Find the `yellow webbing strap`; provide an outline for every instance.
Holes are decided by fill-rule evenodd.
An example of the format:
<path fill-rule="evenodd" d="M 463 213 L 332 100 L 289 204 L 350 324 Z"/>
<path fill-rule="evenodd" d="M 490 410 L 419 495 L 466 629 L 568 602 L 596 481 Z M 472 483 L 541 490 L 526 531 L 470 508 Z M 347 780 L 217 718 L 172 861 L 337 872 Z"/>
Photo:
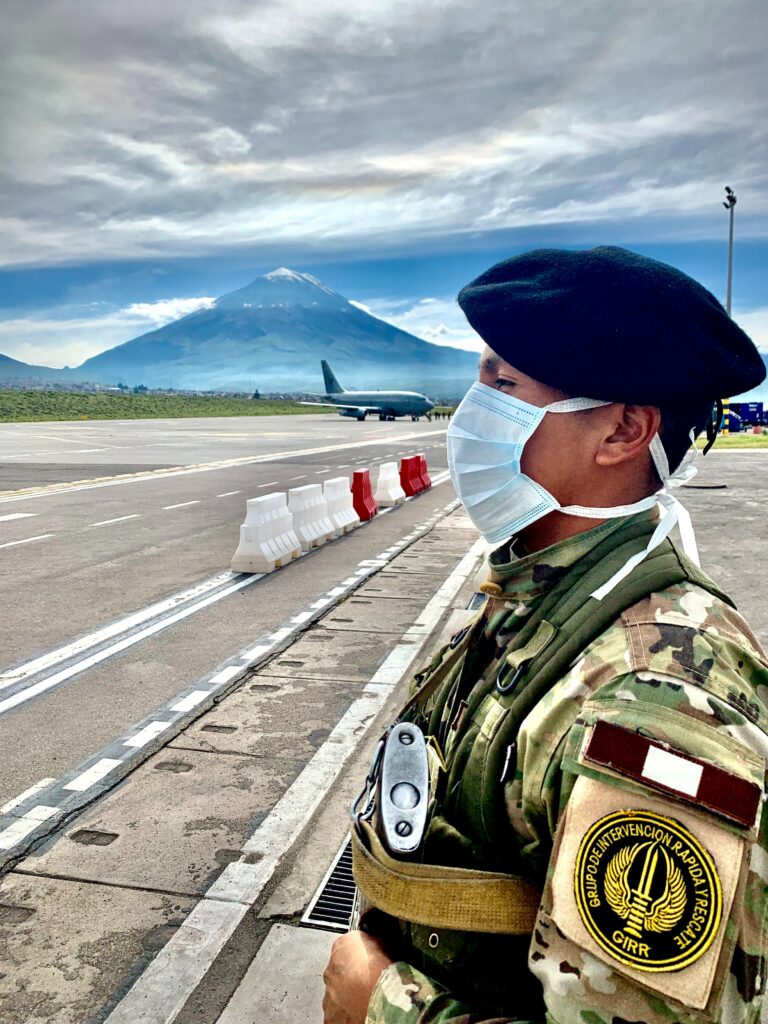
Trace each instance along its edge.
<path fill-rule="evenodd" d="M 517 935 L 530 934 L 533 930 L 541 897 L 541 891 L 523 879 L 501 873 L 398 861 L 387 853 L 375 832 L 367 822 L 361 822 L 367 846 L 360 839 L 354 828 L 351 834 L 354 878 L 361 892 L 370 903 L 391 916 L 438 929 Z"/>

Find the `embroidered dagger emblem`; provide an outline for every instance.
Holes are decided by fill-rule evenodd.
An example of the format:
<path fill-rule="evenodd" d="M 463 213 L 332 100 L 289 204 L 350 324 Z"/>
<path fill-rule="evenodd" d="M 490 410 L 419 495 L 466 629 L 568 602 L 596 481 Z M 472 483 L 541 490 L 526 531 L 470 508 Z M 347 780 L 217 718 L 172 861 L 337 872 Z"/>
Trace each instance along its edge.
<path fill-rule="evenodd" d="M 686 905 L 686 886 L 682 873 L 659 842 L 636 844 L 622 848 L 608 864 L 605 877 L 605 893 L 608 903 L 617 915 L 626 921 L 624 932 L 640 940 L 644 931 L 656 932 L 669 931 L 679 922 Z M 635 884 L 631 884 L 630 875 Z"/>

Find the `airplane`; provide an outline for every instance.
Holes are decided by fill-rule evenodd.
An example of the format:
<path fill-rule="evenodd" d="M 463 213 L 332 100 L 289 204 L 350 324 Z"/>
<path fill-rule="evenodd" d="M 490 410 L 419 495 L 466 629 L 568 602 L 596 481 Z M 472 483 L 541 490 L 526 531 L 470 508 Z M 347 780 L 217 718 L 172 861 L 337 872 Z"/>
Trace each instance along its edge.
<path fill-rule="evenodd" d="M 378 415 L 380 420 L 393 420 L 397 417 L 410 415 L 412 420 L 416 421 L 431 410 L 434 404 L 425 396 L 419 393 L 404 391 L 346 391 L 339 383 L 326 360 L 321 360 L 321 364 L 326 392 L 326 402 L 302 402 L 307 405 L 331 405 L 338 406 L 340 416 L 355 417 L 359 421 L 364 421 L 369 413 Z"/>

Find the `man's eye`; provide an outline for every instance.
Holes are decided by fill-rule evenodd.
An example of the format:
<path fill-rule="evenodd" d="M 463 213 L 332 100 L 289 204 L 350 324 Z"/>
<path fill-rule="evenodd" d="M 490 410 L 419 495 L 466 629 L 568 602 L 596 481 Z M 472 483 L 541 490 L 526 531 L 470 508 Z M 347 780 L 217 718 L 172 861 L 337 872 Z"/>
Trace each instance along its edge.
<path fill-rule="evenodd" d="M 495 384 L 497 388 L 514 387 L 516 382 L 508 379 L 501 378 L 497 378 Z"/>

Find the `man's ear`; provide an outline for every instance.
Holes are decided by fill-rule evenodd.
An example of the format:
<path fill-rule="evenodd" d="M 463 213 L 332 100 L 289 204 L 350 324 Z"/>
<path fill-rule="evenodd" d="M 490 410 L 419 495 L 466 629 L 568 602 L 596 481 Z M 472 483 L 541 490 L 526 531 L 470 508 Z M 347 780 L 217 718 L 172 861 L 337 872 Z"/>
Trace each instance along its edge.
<path fill-rule="evenodd" d="M 647 451 L 654 436 L 658 431 L 661 423 L 661 415 L 658 407 L 617 403 L 610 407 L 613 415 L 607 424 L 606 434 L 601 441 L 595 456 L 596 464 L 607 467 L 618 465 L 635 459 Z"/>

